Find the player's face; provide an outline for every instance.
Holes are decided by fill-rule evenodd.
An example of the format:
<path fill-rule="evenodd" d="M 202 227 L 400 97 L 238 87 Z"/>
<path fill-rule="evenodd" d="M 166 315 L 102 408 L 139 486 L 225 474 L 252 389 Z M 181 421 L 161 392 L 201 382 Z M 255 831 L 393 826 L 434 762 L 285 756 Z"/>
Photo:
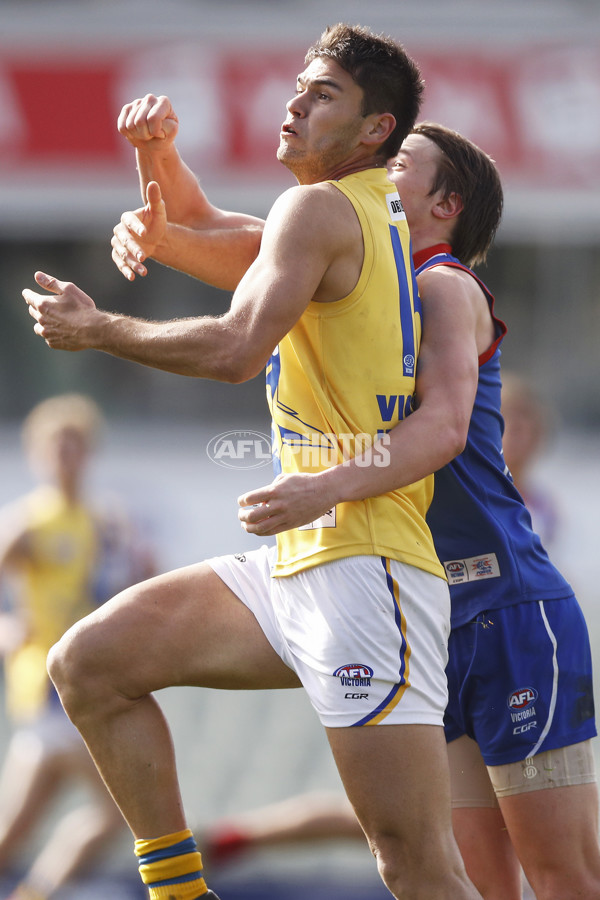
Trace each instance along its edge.
<path fill-rule="evenodd" d="M 360 136 L 366 122 L 362 114 L 363 92 L 348 73 L 332 60 L 316 59 L 298 76 L 296 96 L 287 103 L 288 114 L 280 132 L 280 143 L 277 154 L 278 159 L 291 170 L 300 182 L 305 184 L 314 183 L 328 177 L 339 166 L 351 161 L 353 153 L 360 149 Z"/>
<path fill-rule="evenodd" d="M 409 227 L 414 228 L 425 219 L 433 205 L 437 202 L 438 197 L 430 194 L 436 176 L 442 151 L 433 141 L 423 135 L 410 133 L 404 141 L 397 155 L 388 161 L 388 176 L 396 186 L 406 213 Z"/>
<path fill-rule="evenodd" d="M 45 437 L 40 461 L 43 474 L 54 482 L 61 484 L 66 483 L 76 483 L 80 478 L 88 458 L 88 446 L 80 430 L 63 426 Z"/>

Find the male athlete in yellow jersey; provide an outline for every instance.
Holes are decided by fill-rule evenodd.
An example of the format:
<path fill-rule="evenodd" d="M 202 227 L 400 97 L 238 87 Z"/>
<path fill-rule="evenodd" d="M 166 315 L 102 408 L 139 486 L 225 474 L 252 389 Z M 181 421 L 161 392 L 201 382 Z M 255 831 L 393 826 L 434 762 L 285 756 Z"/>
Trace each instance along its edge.
<path fill-rule="evenodd" d="M 32 831 L 46 814 L 49 804 L 74 782 L 85 782 L 92 796 L 61 817 L 11 896 L 11 900 L 48 900 L 99 853 L 120 828 L 123 819 L 92 764 L 82 738 L 67 718 L 46 671 L 47 651 L 75 621 L 89 614 L 106 596 L 107 580 L 112 592 L 155 572 L 131 540 L 128 523 L 86 495 L 87 468 L 103 424 L 101 413 L 92 399 L 75 393 L 51 397 L 37 404 L 27 417 L 23 427 L 24 450 L 40 484 L 0 510 L 0 575 L 10 602 L 0 621 L 0 655 L 4 655 L 7 709 L 13 728 L 0 775 L 0 874 L 11 868 Z"/>
<path fill-rule="evenodd" d="M 543 553 L 511 480 L 501 449 L 499 346 L 505 329 L 493 313 L 493 297 L 462 260 L 481 265 L 496 231 L 502 207 L 502 188 L 496 168 L 487 155 L 460 134 L 433 123 L 417 124 L 389 165 L 390 180 L 398 187 L 408 218 L 424 318 L 416 394 L 427 401 L 389 433 L 389 467 L 376 467 L 364 456 L 317 473 L 285 477 L 241 497 L 239 517 L 248 531 L 263 536 L 311 522 L 339 503 L 387 491 L 410 480 L 416 436 L 423 434 L 423 417 L 432 424 L 431 441 L 439 442 L 440 426 L 452 429 L 455 418 L 432 417 L 431 384 L 445 384 L 453 397 L 471 391 L 468 369 L 479 366 L 478 386 L 465 451 L 436 474 L 436 492 L 427 516 L 441 560 L 460 560 L 494 547 L 485 558 L 499 561 L 497 568 L 477 566 L 477 580 L 460 578 L 450 585 L 454 623 L 449 644 L 449 702 L 445 722 L 452 785 L 455 833 L 470 877 L 487 900 L 516 900 L 522 896 L 521 865 L 539 900 L 600 896 L 600 856 L 598 846 L 598 801 L 590 739 L 595 732 L 591 686 L 589 636 L 571 589 Z M 172 145 L 178 124 L 168 97 L 148 95 L 125 106 L 119 120 L 121 132 L 136 148 L 145 207 L 123 215 L 113 234 L 113 259 L 126 278 L 145 274 L 144 259 L 150 255 L 165 263 L 177 251 L 179 268 L 210 281 L 214 272 L 223 285 L 246 259 L 258 226 L 255 218 L 230 215 L 212 207 Z M 226 830 L 203 836 L 212 862 L 240 849 L 285 842 L 364 835 L 349 806 L 341 799 L 307 795 L 228 820 Z M 536 698 L 522 710 L 511 709 L 523 696 Z M 176 226 L 165 214 L 185 217 Z M 528 690 L 514 691 L 514 683 L 528 684 Z M 525 635 L 525 645 L 515 641 L 515 634 Z"/>
<path fill-rule="evenodd" d="M 467 878 L 451 830 L 447 762 L 442 728 L 449 596 L 424 519 L 432 483 L 427 479 L 412 488 L 338 506 L 333 515 L 279 539 L 276 560 L 264 549 L 188 567 L 127 590 L 66 634 L 49 656 L 50 670 L 62 700 L 135 835 L 141 874 L 153 900 L 213 898 L 202 877 L 201 860 L 183 814 L 169 730 L 151 692 L 177 683 L 230 689 L 305 687 L 324 726 L 347 793 L 375 853 L 381 875 L 393 896 L 422 900 L 472 900 L 479 896 Z M 279 157 L 300 183 L 279 198 L 267 219 L 259 254 L 236 290 L 229 310 L 223 317 L 151 323 L 104 312 L 77 287 L 37 272 L 36 281 L 50 293 L 23 292 L 39 334 L 53 348 L 73 350 L 92 348 L 177 373 L 236 382 L 252 377 L 266 365 L 277 460 L 283 472 L 308 471 L 356 452 L 357 445 L 398 423 L 410 409 L 420 337 L 420 315 L 409 258 L 408 234 L 398 195 L 386 178 L 385 165 L 415 122 L 423 86 L 416 66 L 397 44 L 361 28 L 335 26 L 311 48 L 280 134 Z M 418 455 L 421 478 L 458 451 L 425 440 Z M 456 411 L 466 433 L 469 409 Z"/>

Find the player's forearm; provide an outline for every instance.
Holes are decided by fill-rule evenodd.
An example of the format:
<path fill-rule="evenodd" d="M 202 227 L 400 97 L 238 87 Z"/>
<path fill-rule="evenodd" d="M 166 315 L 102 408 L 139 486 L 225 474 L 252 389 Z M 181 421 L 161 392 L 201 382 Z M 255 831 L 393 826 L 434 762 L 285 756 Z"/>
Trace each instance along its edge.
<path fill-rule="evenodd" d="M 175 144 L 168 144 L 159 150 L 148 150 L 141 148 L 136 149 L 136 155 L 142 201 L 146 202 L 146 189 L 149 182 L 154 181 L 159 183 L 167 211 L 169 222 L 200 228 L 201 222 L 210 220 L 214 210 L 200 186 L 197 178 L 181 158 Z"/>
<path fill-rule="evenodd" d="M 455 458 L 464 448 L 468 423 L 455 419 L 451 416 L 418 410 L 377 441 L 370 449 L 318 474 L 320 488 L 331 500 L 331 505 L 342 502 L 361 500 L 393 491 L 414 483 L 438 470 Z"/>
<path fill-rule="evenodd" d="M 143 320 L 97 310 L 86 325 L 85 337 L 81 336 L 81 343 L 86 347 L 150 367 L 181 375 L 233 383 L 244 381 L 258 373 L 264 362 L 251 359 L 244 352 L 243 340 L 237 341 L 234 332 L 224 326 L 225 317 L 215 319 L 208 317 L 175 320 L 162 322 Z"/>
<path fill-rule="evenodd" d="M 165 238 L 156 249 L 153 256 L 158 262 L 183 272 L 206 283 L 225 290 L 233 291 L 258 254 L 262 235 L 262 226 L 249 224 L 249 225 L 228 229 L 214 229 L 198 230 L 168 223 Z"/>

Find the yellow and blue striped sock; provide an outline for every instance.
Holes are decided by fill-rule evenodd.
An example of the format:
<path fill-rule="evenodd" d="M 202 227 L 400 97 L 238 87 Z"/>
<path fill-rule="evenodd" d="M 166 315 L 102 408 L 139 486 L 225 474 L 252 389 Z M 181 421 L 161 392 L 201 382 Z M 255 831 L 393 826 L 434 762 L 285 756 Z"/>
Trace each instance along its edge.
<path fill-rule="evenodd" d="M 135 840 L 135 853 L 138 858 L 139 870 L 142 880 L 149 890 L 150 900 L 196 900 L 206 894 L 208 890 L 202 874 L 202 860 L 191 831 L 188 829 L 149 840 Z"/>

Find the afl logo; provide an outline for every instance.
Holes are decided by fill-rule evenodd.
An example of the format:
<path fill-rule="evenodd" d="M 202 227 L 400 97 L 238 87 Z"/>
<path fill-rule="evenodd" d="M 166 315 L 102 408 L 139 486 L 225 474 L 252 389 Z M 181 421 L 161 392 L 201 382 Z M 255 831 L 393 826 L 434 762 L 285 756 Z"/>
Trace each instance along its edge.
<path fill-rule="evenodd" d="M 370 667 L 360 664 L 348 664 L 338 668 L 333 673 L 334 677 L 340 677 L 356 679 L 359 678 L 371 678 L 373 675 L 373 671 Z"/>
<path fill-rule="evenodd" d="M 256 468 L 270 464 L 272 459 L 270 438 L 266 435 L 256 431 L 229 431 L 213 437 L 207 446 L 207 455 L 215 464 L 229 468 Z"/>
<path fill-rule="evenodd" d="M 526 687 L 515 691 L 510 694 L 507 701 L 509 708 L 515 710 L 522 710 L 529 706 L 537 700 L 538 692 L 534 689 L 530 687 Z"/>
<path fill-rule="evenodd" d="M 452 562 L 447 564 L 447 570 L 449 574 L 453 575 L 464 572 L 465 568 L 464 564 L 460 562 Z"/>

